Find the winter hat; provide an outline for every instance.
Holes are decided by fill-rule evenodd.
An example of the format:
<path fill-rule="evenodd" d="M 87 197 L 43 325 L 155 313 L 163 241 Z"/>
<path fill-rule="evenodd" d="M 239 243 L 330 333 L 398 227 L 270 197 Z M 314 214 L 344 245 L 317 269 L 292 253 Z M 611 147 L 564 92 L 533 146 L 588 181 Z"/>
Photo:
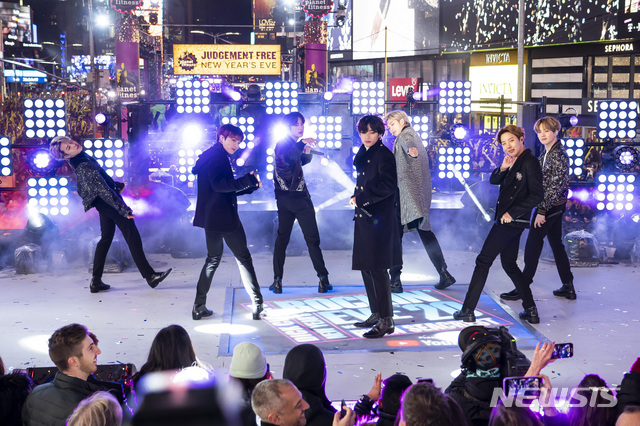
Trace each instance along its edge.
<path fill-rule="evenodd" d="M 267 362 L 259 346 L 249 342 L 243 342 L 234 347 L 229 373 L 230 376 L 242 379 L 256 379 L 263 378 L 267 372 Z"/>

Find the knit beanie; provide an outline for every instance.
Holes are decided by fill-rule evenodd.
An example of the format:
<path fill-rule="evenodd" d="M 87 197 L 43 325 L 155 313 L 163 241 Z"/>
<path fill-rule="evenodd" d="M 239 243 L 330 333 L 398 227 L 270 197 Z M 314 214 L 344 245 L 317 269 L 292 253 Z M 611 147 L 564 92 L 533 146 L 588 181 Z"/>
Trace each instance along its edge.
<path fill-rule="evenodd" d="M 229 373 L 230 376 L 242 379 L 258 379 L 264 377 L 267 372 L 267 362 L 259 346 L 249 342 L 243 342 L 234 347 Z"/>

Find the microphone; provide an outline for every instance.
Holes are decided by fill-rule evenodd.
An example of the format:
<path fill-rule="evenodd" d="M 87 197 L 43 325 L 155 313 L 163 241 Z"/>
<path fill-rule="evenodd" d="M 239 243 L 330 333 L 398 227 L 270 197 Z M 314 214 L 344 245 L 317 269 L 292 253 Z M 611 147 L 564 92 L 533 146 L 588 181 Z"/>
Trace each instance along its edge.
<path fill-rule="evenodd" d="M 310 150 L 310 152 L 308 153 L 315 155 L 324 156 L 325 154 L 323 152 L 315 150 Z"/>

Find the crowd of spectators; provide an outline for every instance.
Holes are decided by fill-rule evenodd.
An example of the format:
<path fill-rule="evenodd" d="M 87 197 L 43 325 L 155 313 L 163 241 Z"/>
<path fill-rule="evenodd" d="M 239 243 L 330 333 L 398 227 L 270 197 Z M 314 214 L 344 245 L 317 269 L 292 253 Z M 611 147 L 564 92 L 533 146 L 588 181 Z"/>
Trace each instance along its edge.
<path fill-rule="evenodd" d="M 341 405 L 333 403 L 326 395 L 327 366 L 321 350 L 312 344 L 295 345 L 286 356 L 282 379 L 275 379 L 260 347 L 250 342 L 239 343 L 234 349 L 227 379 L 216 378 L 212 369 L 197 358 L 187 332 L 177 324 L 160 330 L 153 341 L 147 361 L 128 383 L 105 382 L 95 378 L 100 351 L 97 337 L 82 325 L 70 324 L 55 331 L 49 340 L 49 355 L 58 369 L 53 380 L 35 387 L 30 375 L 22 371 L 7 373 L 0 357 L 0 425 L 103 426 L 164 424 L 197 425 L 203 424 L 249 426 L 351 426 L 357 425 L 396 426 L 462 426 L 466 425 L 517 426 L 537 425 L 558 426 L 617 426 L 640 425 L 640 358 L 638 358 L 615 391 L 597 374 L 587 374 L 570 393 L 566 401 L 559 401 L 549 379 L 542 371 L 553 359 L 554 343 L 538 343 L 524 377 L 539 377 L 541 385 L 536 394 L 520 393 L 505 395 L 502 388 L 505 354 L 496 340 L 470 328 L 461 331 L 460 348 L 465 350 L 461 374 L 443 391 L 429 379 L 419 379 L 414 383 L 408 376 L 397 373 L 385 379 L 378 373 L 369 392 L 361 396 L 352 409 L 343 400 Z"/>

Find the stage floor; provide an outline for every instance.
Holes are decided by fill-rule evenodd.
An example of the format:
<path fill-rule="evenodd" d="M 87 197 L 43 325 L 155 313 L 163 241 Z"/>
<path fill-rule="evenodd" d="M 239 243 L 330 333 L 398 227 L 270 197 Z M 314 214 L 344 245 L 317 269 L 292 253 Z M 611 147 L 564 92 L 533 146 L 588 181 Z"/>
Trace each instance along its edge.
<path fill-rule="evenodd" d="M 216 313 L 211 319 L 193 321 L 190 314 L 198 275 L 204 259 L 174 259 L 167 255 L 154 254 L 149 257 L 156 270 L 173 267 L 173 273 L 155 290 L 150 289 L 134 268 L 118 274 L 105 274 L 104 281 L 113 286 L 109 292 L 91 294 L 88 288 L 90 275 L 80 261 L 70 264 L 56 256 L 53 272 L 18 276 L 13 269 L 0 270 L 0 353 L 7 367 L 19 368 L 52 366 L 47 353 L 47 339 L 55 329 L 73 322 L 83 323 L 98 336 L 102 353 L 98 359 L 99 364 L 132 363 L 139 367 L 144 363 L 152 340 L 158 329 L 171 324 L 180 324 L 189 331 L 198 357 L 226 374 L 231 358 L 227 355 L 235 343 L 246 340 L 260 344 L 277 332 L 268 321 L 251 321 L 242 303 L 248 301 L 243 293 L 237 265 L 227 250 L 216 275 L 207 305 Z M 509 280 L 497 261 L 491 271 L 484 296 L 489 311 L 510 325 L 526 355 L 531 357 L 532 337 L 575 344 L 575 358 L 556 362 L 543 371 L 551 378 L 553 387 L 575 386 L 585 373 L 598 373 L 611 385 L 618 384 L 640 353 L 640 315 L 638 292 L 638 267 L 624 264 L 574 269 L 578 301 L 555 298 L 551 292 L 560 285 L 554 265 L 542 261 L 533 288 L 541 318 L 541 324 L 532 326 L 517 319 L 520 302 L 502 303 L 496 295 L 511 288 Z M 378 371 L 385 377 L 397 372 L 405 373 L 412 378 L 432 378 L 439 387 L 446 388 L 459 367 L 461 351 L 455 347 L 455 324 L 448 324 L 453 328 L 442 334 L 450 344 L 408 348 L 386 342 L 407 340 L 407 335 L 396 334 L 372 343 L 356 337 L 334 344 L 322 343 L 328 366 L 327 394 L 332 399 L 355 399 L 369 390 Z M 336 291 L 318 296 L 316 277 L 307 255 L 287 258 L 283 295 L 274 295 L 267 290 L 272 276 L 270 252 L 254 253 L 254 260 L 272 318 L 277 318 L 275 307 L 297 300 L 312 300 L 317 296 L 324 301 L 336 297 L 363 294 L 360 273 L 351 269 L 351 252 L 343 250 L 325 251 L 325 259 Z M 451 272 L 459 282 L 441 293 L 432 290 L 438 276 L 423 250 L 406 244 L 403 280 L 410 295 L 433 293 L 450 308 L 464 297 L 474 264 L 475 252 L 448 250 L 444 241 L 445 255 Z M 283 337 L 277 351 L 264 344 L 274 377 L 281 377 L 285 353 L 295 342 Z M 238 294 L 239 316 L 223 315 L 233 301 L 232 293 Z"/>

